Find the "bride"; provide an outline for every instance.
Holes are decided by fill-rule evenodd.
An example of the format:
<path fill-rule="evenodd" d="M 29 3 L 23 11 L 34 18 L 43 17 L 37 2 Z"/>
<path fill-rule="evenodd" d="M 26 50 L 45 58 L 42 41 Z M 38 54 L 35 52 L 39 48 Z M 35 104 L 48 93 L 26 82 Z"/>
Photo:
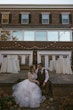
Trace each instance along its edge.
<path fill-rule="evenodd" d="M 13 94 L 12 94 L 15 99 L 17 105 L 18 103 L 20 107 L 28 107 L 33 108 L 40 107 L 40 105 L 42 98 L 42 94 L 40 89 L 38 85 L 39 85 L 39 82 L 35 79 L 37 79 L 37 76 L 34 70 L 34 67 L 32 66 L 30 66 L 30 69 L 28 73 L 28 79 L 25 80 L 13 86 Z"/>

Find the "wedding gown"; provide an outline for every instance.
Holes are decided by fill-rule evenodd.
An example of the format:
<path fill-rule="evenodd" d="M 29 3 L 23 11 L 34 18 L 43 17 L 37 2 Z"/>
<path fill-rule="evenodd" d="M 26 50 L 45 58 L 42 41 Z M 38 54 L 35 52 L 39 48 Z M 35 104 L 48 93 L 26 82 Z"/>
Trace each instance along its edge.
<path fill-rule="evenodd" d="M 15 99 L 16 103 L 19 104 L 20 107 L 28 107 L 33 108 L 40 107 L 40 105 L 42 98 L 42 94 L 40 89 L 38 85 L 33 82 L 30 82 L 29 79 L 27 79 L 13 86 L 13 94 L 12 94 Z M 36 74 L 32 74 L 32 78 L 32 79 L 36 79 L 37 75 L 36 77 Z M 30 72 L 27 74 L 31 74 Z"/>

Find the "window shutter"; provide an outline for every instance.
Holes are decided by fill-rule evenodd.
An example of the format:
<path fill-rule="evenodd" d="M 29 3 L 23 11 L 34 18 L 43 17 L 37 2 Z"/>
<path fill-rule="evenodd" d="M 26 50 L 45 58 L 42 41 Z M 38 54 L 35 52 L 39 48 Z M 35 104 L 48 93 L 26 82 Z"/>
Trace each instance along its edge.
<path fill-rule="evenodd" d="M 9 23 L 11 23 L 12 18 L 12 14 L 9 14 Z"/>
<path fill-rule="evenodd" d="M 69 23 L 72 23 L 72 14 L 69 14 Z"/>
<path fill-rule="evenodd" d="M 59 23 L 62 23 L 62 15 L 60 13 L 59 18 Z"/>
<path fill-rule="evenodd" d="M 19 14 L 19 23 L 21 23 L 21 14 Z"/>
<path fill-rule="evenodd" d="M 40 14 L 39 17 L 39 23 L 42 23 L 42 14 Z"/>
<path fill-rule="evenodd" d="M 52 23 L 52 14 L 49 14 L 49 23 Z"/>
<path fill-rule="evenodd" d="M 0 14 L 0 24 L 2 19 L 2 14 Z"/>
<path fill-rule="evenodd" d="M 29 14 L 29 23 L 31 23 L 31 14 Z"/>

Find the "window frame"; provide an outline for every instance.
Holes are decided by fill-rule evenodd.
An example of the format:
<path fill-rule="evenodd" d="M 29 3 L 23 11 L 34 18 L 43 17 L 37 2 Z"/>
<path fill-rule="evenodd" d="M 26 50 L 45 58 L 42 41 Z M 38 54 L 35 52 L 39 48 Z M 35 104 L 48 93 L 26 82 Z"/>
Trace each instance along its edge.
<path fill-rule="evenodd" d="M 9 12 L 2 12 L 4 13 L 0 13 L 2 14 L 1 23 L 2 24 L 9 24 Z M 3 20 L 3 15 L 4 15 L 7 14 L 8 16 L 7 23 L 4 23 Z"/>
<path fill-rule="evenodd" d="M 62 13 L 62 24 L 69 24 L 69 18 L 70 20 L 69 16 L 69 13 Z M 64 19 L 63 16 L 66 15 L 69 17 L 66 19 Z M 64 22 L 63 20 L 68 20 L 68 22 Z"/>
<path fill-rule="evenodd" d="M 21 24 L 30 24 L 29 23 L 29 13 L 21 13 Z M 25 20 L 28 20 L 28 22 L 26 22 L 24 23 L 22 17 L 23 16 L 25 15 L 28 15 L 28 19 Z"/>
<path fill-rule="evenodd" d="M 42 24 L 49 24 L 50 22 L 50 15 L 49 17 L 50 13 L 41 13 L 42 17 Z M 44 19 L 49 21 L 46 23 L 43 22 L 44 18 L 43 20 L 43 15 L 47 15 L 48 17 L 48 19 Z"/>

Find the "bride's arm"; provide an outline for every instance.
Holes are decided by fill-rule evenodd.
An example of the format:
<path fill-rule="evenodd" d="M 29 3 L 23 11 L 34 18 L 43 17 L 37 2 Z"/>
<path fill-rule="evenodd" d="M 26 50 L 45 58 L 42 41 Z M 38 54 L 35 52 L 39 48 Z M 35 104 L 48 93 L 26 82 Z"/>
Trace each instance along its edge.
<path fill-rule="evenodd" d="M 28 73 L 28 77 L 29 81 L 33 82 L 38 84 L 40 82 L 36 81 L 38 80 L 32 79 L 32 77 L 31 73 Z"/>

